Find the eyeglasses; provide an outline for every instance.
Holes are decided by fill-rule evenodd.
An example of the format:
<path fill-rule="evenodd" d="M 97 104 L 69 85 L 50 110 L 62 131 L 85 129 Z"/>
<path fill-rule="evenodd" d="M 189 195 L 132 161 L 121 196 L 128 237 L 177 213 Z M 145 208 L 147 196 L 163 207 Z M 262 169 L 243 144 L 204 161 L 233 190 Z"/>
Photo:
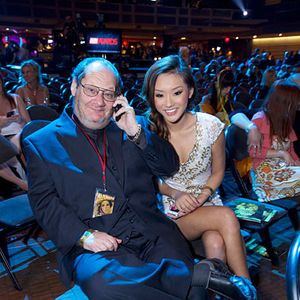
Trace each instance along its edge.
<path fill-rule="evenodd" d="M 114 102 L 118 96 L 118 94 L 114 91 L 109 90 L 100 88 L 96 86 L 92 85 L 86 84 L 85 85 L 80 82 L 81 87 L 82 86 L 84 94 L 87 96 L 91 97 L 95 97 L 99 94 L 100 90 L 102 93 L 102 97 L 103 97 L 105 101 L 112 102 Z"/>

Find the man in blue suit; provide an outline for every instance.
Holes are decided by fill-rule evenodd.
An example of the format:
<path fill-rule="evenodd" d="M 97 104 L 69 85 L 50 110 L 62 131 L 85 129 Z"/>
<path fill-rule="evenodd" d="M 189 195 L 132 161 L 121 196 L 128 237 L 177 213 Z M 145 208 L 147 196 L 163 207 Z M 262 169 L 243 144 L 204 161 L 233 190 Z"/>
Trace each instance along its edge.
<path fill-rule="evenodd" d="M 145 299 L 169 300 L 176 299 L 205 299 L 204 288 L 211 288 L 226 294 L 228 289 L 242 299 L 246 299 L 240 289 L 233 285 L 225 267 L 210 261 L 194 266 L 194 261 L 188 245 L 175 224 L 167 218 L 157 209 L 154 180 L 157 176 L 169 176 L 178 170 L 179 164 L 178 157 L 172 146 L 149 131 L 143 118 L 137 118 L 133 110 L 121 94 L 121 77 L 112 64 L 105 59 L 95 58 L 87 58 L 74 69 L 71 90 L 74 97 L 73 105 L 67 105 L 60 118 L 30 136 L 23 142 L 28 164 L 29 188 L 29 199 L 38 222 L 57 246 L 61 278 L 66 285 L 73 281 L 80 286 L 89 299 Z"/>

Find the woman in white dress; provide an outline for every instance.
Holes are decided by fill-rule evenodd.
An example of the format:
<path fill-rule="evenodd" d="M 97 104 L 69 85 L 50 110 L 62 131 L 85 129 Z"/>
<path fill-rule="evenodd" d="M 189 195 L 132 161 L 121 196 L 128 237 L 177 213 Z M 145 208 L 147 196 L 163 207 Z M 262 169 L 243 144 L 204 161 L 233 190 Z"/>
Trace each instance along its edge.
<path fill-rule="evenodd" d="M 225 261 L 236 275 L 249 278 L 243 242 L 240 233 L 240 228 L 238 220 L 232 210 L 224 206 L 216 191 L 223 180 L 225 164 L 224 135 L 223 131 L 224 124 L 215 117 L 204 113 L 193 113 L 188 111 L 188 106 L 194 97 L 196 92 L 195 82 L 190 69 L 186 63 L 177 55 L 173 55 L 164 58 L 152 65 L 145 75 L 142 91 L 142 96 L 147 100 L 150 107 L 149 116 L 152 130 L 162 137 L 168 140 L 174 147 L 179 155 L 180 163 L 179 171 L 170 178 L 162 178 L 159 185 L 162 196 L 163 211 L 176 222 L 185 237 L 189 240 L 202 238 L 207 258 L 218 258 Z"/>
<path fill-rule="evenodd" d="M 0 131 L 1 135 L 9 139 L 12 144 L 16 147 L 19 153 L 21 153 L 20 140 L 20 133 L 23 127 L 30 119 L 24 103 L 18 95 L 11 94 L 7 93 L 4 87 L 4 82 L 2 77 L 0 74 Z M 20 163 L 15 158 L 5 163 L 0 165 L 0 176 L 7 180 L 16 184 L 23 190 L 27 190 L 28 188 L 25 173 Z M 19 173 L 20 177 L 16 176 L 9 167 L 15 167 L 18 173 Z"/>

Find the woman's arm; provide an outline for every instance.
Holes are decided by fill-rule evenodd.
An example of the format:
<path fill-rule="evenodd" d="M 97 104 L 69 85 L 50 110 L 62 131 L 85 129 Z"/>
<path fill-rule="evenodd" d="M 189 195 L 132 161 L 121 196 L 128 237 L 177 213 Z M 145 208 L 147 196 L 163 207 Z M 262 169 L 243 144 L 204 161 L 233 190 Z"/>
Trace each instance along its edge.
<path fill-rule="evenodd" d="M 202 206 L 205 202 L 213 193 L 220 185 L 222 181 L 224 176 L 225 166 L 225 139 L 223 130 L 221 134 L 220 134 L 215 142 L 212 147 L 212 172 L 211 176 L 207 179 L 206 185 L 202 190 L 201 194 L 197 197 L 198 203 Z"/>
<path fill-rule="evenodd" d="M 25 124 L 29 122 L 30 121 L 30 117 L 27 110 L 26 109 L 25 103 L 23 101 L 20 97 L 19 95 L 14 96 L 16 97 L 16 101 L 18 110 L 21 118 L 21 122 L 25 123 Z"/>
<path fill-rule="evenodd" d="M 220 185 L 222 181 L 224 176 L 225 166 L 225 141 L 224 132 L 222 132 L 219 136 L 214 144 L 213 143 L 212 150 L 212 173 L 207 182 L 206 181 L 206 185 L 210 187 L 214 190 L 216 190 Z"/>
<path fill-rule="evenodd" d="M 246 131 L 248 135 L 247 142 L 249 151 L 252 149 L 254 153 L 254 157 L 256 155 L 256 151 L 260 152 L 261 151 L 262 137 L 260 132 L 256 125 L 251 121 L 249 119 L 244 113 L 236 113 L 238 114 L 234 114 L 231 118 L 231 123 Z"/>

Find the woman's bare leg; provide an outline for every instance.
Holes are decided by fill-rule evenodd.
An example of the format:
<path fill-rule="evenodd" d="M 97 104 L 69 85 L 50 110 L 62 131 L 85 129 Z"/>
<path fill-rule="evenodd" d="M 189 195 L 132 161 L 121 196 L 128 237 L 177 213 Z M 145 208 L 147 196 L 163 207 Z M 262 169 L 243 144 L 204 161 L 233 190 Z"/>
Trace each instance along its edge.
<path fill-rule="evenodd" d="M 226 263 L 226 250 L 224 241 L 221 235 L 216 231 L 206 231 L 202 234 L 201 238 L 204 246 L 206 259 L 207 258 L 216 258 L 220 259 Z"/>
<path fill-rule="evenodd" d="M 27 191 L 28 189 L 28 185 L 26 181 L 21 179 L 15 175 L 11 169 L 5 164 L 1 164 L 0 167 L 0 177 L 4 178 L 4 179 L 13 183 L 17 185 L 23 190 Z"/>
<path fill-rule="evenodd" d="M 242 238 L 240 234 L 240 228 L 239 223 L 233 211 L 229 207 L 215 206 L 203 206 L 189 214 L 176 220 L 177 224 L 184 235 L 189 240 L 194 240 L 200 237 L 205 231 L 217 231 L 221 236 L 225 244 L 227 264 L 236 275 L 245 277 L 249 279 L 250 278 L 247 266 L 245 253 L 244 250 L 244 246 Z"/>

